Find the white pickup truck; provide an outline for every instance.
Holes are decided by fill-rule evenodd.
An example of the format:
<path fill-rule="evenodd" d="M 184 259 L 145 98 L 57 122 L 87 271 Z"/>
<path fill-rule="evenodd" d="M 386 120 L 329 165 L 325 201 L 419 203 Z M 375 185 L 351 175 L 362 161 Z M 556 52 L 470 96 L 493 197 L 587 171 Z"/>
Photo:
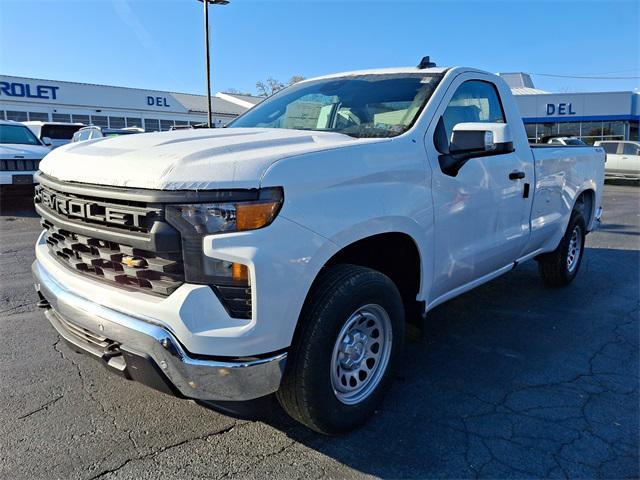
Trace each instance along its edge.
<path fill-rule="evenodd" d="M 560 146 L 530 147 L 517 107 L 505 82 L 495 75 L 469 68 L 439 68 L 423 64 L 418 67 L 351 72 L 306 80 L 275 94 L 222 129 L 173 131 L 94 140 L 58 147 L 43 160 L 34 203 L 45 227 L 37 243 L 33 272 L 41 306 L 58 334 L 78 351 L 92 354 L 115 372 L 177 396 L 206 401 L 246 401 L 274 393 L 290 416 L 326 435 L 346 431 L 365 422 L 391 384 L 393 367 L 400 361 L 406 322 L 415 321 L 441 303 L 509 271 L 525 260 L 536 259 L 543 282 L 551 286 L 569 285 L 580 269 L 586 234 L 597 226 L 600 217 L 605 154 L 601 148 Z"/>

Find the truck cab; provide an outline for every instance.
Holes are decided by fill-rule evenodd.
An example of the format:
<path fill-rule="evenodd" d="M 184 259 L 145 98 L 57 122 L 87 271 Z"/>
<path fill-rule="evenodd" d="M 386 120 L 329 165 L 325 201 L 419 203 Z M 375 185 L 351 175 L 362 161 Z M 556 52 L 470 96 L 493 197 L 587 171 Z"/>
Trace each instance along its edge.
<path fill-rule="evenodd" d="M 383 398 L 399 360 L 407 322 L 417 322 L 435 306 L 507 272 L 526 260 L 536 259 L 543 283 L 557 287 L 568 285 L 580 270 L 586 234 L 599 225 L 605 157 L 601 148 L 548 145 L 532 148 L 508 85 L 497 75 L 466 67 L 442 68 L 424 59 L 419 66 L 340 73 L 299 82 L 270 97 L 222 129 L 200 129 L 123 136 L 75 143 L 55 150 L 42 163 L 35 203 L 45 228 L 38 241 L 33 272 L 46 316 L 62 338 L 121 374 L 166 392 L 205 401 L 247 401 L 274 393 L 289 415 L 320 433 L 333 434 L 352 429 L 366 421 Z"/>

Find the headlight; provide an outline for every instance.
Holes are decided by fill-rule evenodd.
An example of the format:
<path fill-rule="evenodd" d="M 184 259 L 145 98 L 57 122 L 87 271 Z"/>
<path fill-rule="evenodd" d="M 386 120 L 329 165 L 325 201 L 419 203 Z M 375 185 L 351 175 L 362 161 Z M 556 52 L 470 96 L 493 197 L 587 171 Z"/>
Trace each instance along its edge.
<path fill-rule="evenodd" d="M 283 189 L 275 187 L 257 190 L 253 193 L 242 192 L 241 201 L 227 200 L 222 202 L 166 205 L 166 220 L 180 231 L 182 239 L 183 258 L 185 273 L 185 281 L 192 283 L 202 283 L 214 286 L 231 286 L 236 287 L 249 286 L 248 268 L 244 265 L 211 258 L 203 255 L 202 238 L 208 235 L 259 229 L 268 226 L 276 217 L 283 203 Z M 224 198 L 233 198 L 233 192 L 229 192 Z"/>
<path fill-rule="evenodd" d="M 275 218 L 282 204 L 282 196 L 280 188 L 265 192 L 261 191 L 261 198 L 254 201 L 231 203 L 216 203 L 173 205 L 167 207 L 168 220 L 175 222 L 178 229 L 184 233 L 202 236 L 211 234 L 259 229 L 269 225 Z"/>

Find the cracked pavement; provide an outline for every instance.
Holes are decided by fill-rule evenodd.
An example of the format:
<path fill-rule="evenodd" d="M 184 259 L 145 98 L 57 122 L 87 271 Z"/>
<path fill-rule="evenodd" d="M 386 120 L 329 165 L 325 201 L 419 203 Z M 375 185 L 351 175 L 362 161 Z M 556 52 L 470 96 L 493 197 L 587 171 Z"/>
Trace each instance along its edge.
<path fill-rule="evenodd" d="M 379 412 L 364 428 L 340 438 L 320 437 L 293 422 L 275 407 L 260 421 L 239 420 L 115 377 L 91 358 L 74 353 L 61 342 L 36 306 L 30 271 L 39 224 L 27 197 L 2 197 L 0 207 L 0 375 L 0 478 L 142 479 L 147 478 L 388 478 L 639 478 L 639 404 L 640 188 L 633 186 L 606 185 L 603 229 L 588 237 L 586 257 L 576 281 L 566 289 L 545 289 L 538 279 L 535 262 L 528 262 L 507 275 L 434 309 L 426 321 L 422 340 L 409 342 L 396 381 Z"/>

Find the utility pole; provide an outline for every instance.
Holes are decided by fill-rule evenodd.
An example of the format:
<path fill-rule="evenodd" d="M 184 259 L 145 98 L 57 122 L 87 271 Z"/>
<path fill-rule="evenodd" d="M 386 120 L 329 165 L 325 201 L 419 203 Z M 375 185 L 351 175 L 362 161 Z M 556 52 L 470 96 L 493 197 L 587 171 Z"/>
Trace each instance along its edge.
<path fill-rule="evenodd" d="M 212 128 L 211 90 L 210 62 L 209 31 L 209 19 L 208 10 L 209 4 L 220 5 L 227 5 L 230 0 L 197 0 L 202 2 L 204 7 L 204 18 L 205 40 L 205 52 L 206 74 L 207 96 L 207 124 L 209 128 Z"/>

